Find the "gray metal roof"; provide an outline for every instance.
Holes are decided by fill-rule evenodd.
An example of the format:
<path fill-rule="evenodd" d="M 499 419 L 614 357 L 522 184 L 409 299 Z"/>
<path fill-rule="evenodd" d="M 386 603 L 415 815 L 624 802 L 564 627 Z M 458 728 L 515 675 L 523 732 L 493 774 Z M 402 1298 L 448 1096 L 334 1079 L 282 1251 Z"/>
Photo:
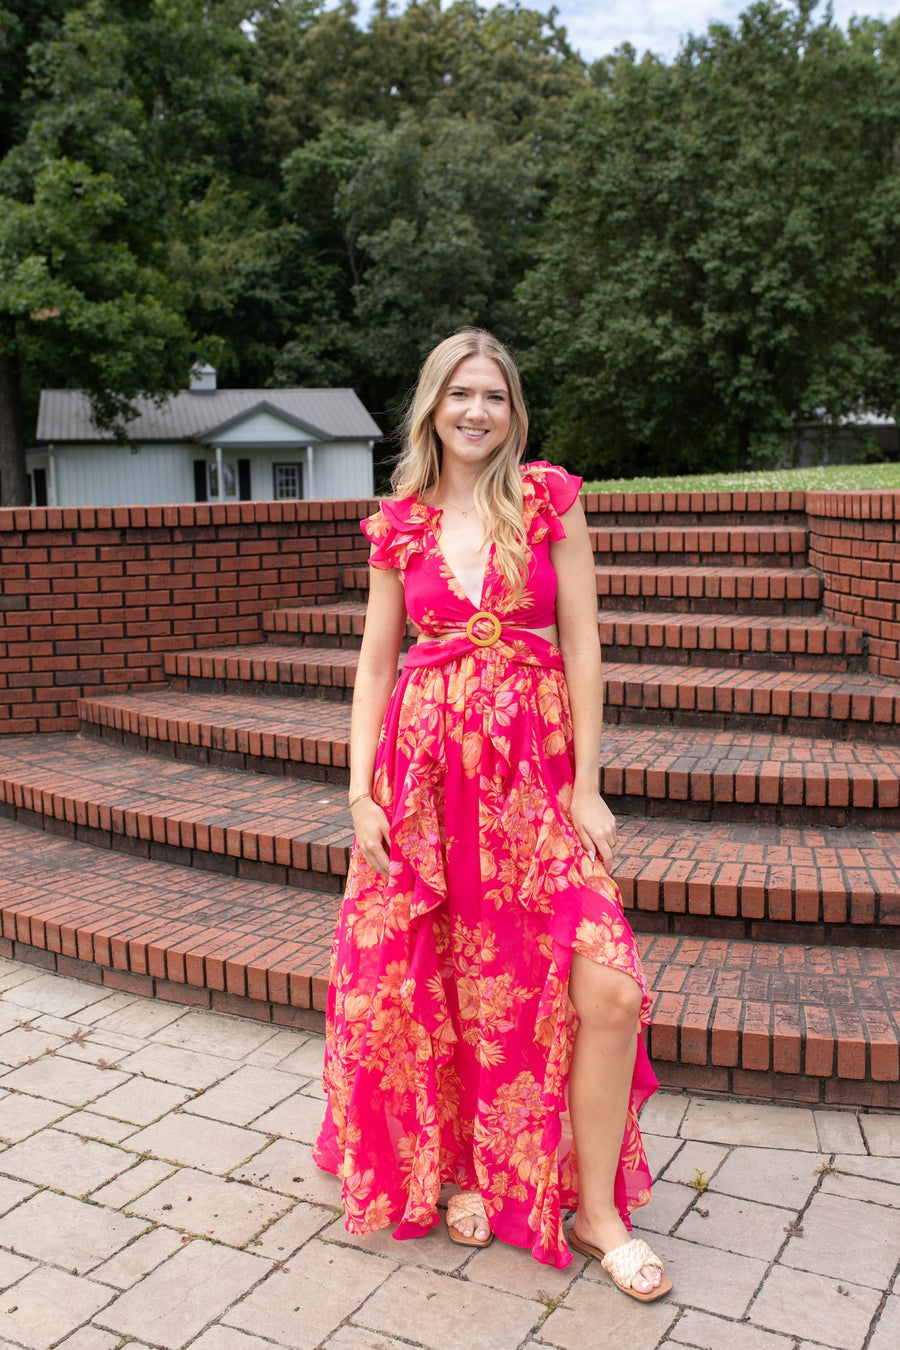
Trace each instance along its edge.
<path fill-rule="evenodd" d="M 147 399 L 136 400 L 140 413 L 127 424 L 128 437 L 136 442 L 200 440 L 261 410 L 283 412 L 288 422 L 308 428 L 314 435 L 337 440 L 377 439 L 383 434 L 352 389 L 292 389 L 276 390 L 247 389 L 204 392 L 181 391 L 160 408 Z M 41 392 L 36 439 L 40 443 L 93 442 L 113 440 L 111 433 L 98 431 L 92 419 L 89 397 L 79 390 L 45 390 Z"/>

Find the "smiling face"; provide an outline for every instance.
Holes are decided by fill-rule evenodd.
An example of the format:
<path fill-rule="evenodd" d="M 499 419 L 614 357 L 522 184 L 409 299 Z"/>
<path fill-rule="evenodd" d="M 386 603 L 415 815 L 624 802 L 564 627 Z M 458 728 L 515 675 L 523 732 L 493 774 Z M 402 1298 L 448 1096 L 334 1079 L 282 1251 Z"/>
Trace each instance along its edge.
<path fill-rule="evenodd" d="M 454 459 L 461 465 L 483 465 L 504 441 L 509 430 L 511 415 L 511 401 L 506 379 L 499 365 L 491 358 L 476 355 L 465 358 L 455 369 L 433 413 L 434 430 L 442 446 L 444 461 Z"/>

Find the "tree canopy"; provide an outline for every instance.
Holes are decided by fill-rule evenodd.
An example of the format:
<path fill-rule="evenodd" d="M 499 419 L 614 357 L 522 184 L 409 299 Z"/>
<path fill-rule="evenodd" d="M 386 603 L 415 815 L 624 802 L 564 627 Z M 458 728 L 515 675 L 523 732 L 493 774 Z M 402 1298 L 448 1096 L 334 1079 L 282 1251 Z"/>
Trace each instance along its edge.
<path fill-rule="evenodd" d="M 900 21 L 854 20 L 845 33 L 809 1 L 752 3 L 733 28 L 714 24 L 668 63 L 625 47 L 589 67 L 571 48 L 554 12 L 467 0 L 411 0 L 400 10 L 381 0 L 366 27 L 351 2 L 328 10 L 311 0 L 0 0 L 0 501 L 28 500 L 23 458 L 41 386 L 86 388 L 101 423 L 121 429 L 138 394 L 160 397 L 184 385 L 194 359 L 213 359 L 223 385 L 352 384 L 380 420 L 390 424 L 431 344 L 464 323 L 485 325 L 513 344 L 522 358 L 534 427 L 533 448 L 584 472 L 725 468 L 782 453 L 803 422 L 873 410 L 895 415 L 900 399 Z"/>

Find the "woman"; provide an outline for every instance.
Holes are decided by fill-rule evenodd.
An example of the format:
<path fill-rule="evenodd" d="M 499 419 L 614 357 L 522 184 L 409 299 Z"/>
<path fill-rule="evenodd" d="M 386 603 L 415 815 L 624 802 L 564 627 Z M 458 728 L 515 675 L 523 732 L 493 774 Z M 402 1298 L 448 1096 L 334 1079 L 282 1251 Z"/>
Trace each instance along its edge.
<path fill-rule="evenodd" d="M 624 1293 L 649 1301 L 672 1288 L 646 1244 L 628 1240 L 627 1213 L 649 1199 L 649 1178 L 636 1111 L 656 1085 L 639 1031 L 650 1010 L 637 949 L 609 873 L 616 847 L 616 822 L 598 792 L 602 694 L 593 557 L 575 478 L 544 463 L 520 467 L 528 425 L 518 373 L 509 351 L 488 333 L 468 328 L 439 344 L 423 367 L 407 418 L 405 446 L 393 475 L 394 496 L 362 526 L 372 545 L 369 601 L 352 711 L 350 800 L 356 836 L 333 955 L 325 1076 L 328 1106 L 315 1153 L 318 1165 L 341 1176 L 349 1231 L 364 1233 L 397 1221 L 396 1238 L 424 1235 L 435 1222 L 442 1183 L 462 1188 L 448 1203 L 448 1232 L 453 1241 L 483 1247 L 494 1236 L 530 1248 L 537 1260 L 563 1267 L 571 1260 L 560 1210 L 578 1208 L 569 1245 L 602 1261 Z M 395 679 L 408 617 L 421 634 Z"/>

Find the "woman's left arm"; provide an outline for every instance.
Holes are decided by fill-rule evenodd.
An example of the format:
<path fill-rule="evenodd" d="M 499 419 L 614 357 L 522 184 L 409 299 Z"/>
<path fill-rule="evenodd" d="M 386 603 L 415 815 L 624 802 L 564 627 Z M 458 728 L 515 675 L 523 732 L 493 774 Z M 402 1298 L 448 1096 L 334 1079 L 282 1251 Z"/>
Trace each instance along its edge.
<path fill-rule="evenodd" d="M 558 578 L 557 621 L 573 724 L 575 773 L 571 813 L 575 830 L 592 859 L 598 852 L 607 868 L 613 864 L 616 847 L 616 821 L 599 792 L 599 762 L 603 705 L 602 659 L 599 638 L 595 565 L 581 500 L 577 500 L 560 518 L 567 537 L 550 545 L 550 557 Z"/>

